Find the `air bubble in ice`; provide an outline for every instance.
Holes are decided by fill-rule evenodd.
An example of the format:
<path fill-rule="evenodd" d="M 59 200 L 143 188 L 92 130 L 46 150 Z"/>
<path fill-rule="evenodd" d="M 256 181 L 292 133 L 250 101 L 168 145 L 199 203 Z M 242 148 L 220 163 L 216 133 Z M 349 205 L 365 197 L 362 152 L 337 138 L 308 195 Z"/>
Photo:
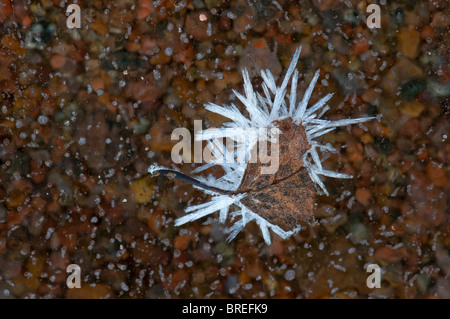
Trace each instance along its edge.
<path fill-rule="evenodd" d="M 48 119 L 47 116 L 43 115 L 40 115 L 38 118 L 38 122 L 43 125 L 46 125 L 48 123 Z"/>

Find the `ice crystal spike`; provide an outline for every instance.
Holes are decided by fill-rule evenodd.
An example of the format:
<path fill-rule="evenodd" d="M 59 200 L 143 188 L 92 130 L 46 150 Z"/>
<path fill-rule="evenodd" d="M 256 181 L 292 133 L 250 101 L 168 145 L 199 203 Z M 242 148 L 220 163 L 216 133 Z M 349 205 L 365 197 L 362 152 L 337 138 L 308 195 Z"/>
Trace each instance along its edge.
<path fill-rule="evenodd" d="M 243 94 L 233 90 L 234 94 L 244 104 L 248 117 L 241 113 L 235 105 L 222 106 L 211 103 L 204 106 L 210 111 L 221 115 L 231 120 L 223 125 L 227 130 L 222 129 L 210 130 L 201 135 L 201 139 L 217 145 L 223 137 L 235 138 L 235 136 L 226 136 L 234 131 L 229 129 L 241 130 L 273 127 L 274 123 L 290 117 L 296 125 L 302 125 L 311 146 L 303 156 L 302 160 L 312 181 L 328 195 L 327 190 L 319 175 L 335 178 L 352 178 L 345 174 L 323 169 L 317 149 L 332 151 L 331 146 L 319 144 L 314 139 L 331 131 L 337 127 L 364 122 L 373 119 L 373 117 L 333 121 L 321 119 L 328 109 L 327 103 L 334 94 L 328 94 L 308 108 L 308 103 L 320 74 L 319 70 L 316 71 L 303 97 L 297 98 L 297 86 L 299 74 L 295 68 L 299 58 L 301 50 L 301 45 L 296 51 L 280 86 L 276 86 L 276 80 L 269 70 L 261 70 L 263 95 L 254 91 L 247 69 L 243 69 L 244 90 Z M 246 163 L 226 163 L 214 161 L 195 169 L 199 172 L 216 165 L 222 167 L 224 174 L 218 178 L 213 176 L 196 178 L 210 187 L 204 191 L 212 196 L 208 202 L 199 205 L 191 206 L 186 209 L 186 215 L 176 220 L 177 226 L 196 220 L 216 212 L 220 212 L 219 221 L 223 224 L 229 216 L 234 223 L 228 230 L 230 234 L 227 240 L 232 240 L 245 226 L 248 222 L 255 221 L 260 228 L 264 239 L 267 244 L 271 243 L 270 230 L 285 239 L 296 233 L 300 230 L 300 224 L 288 231 L 266 220 L 243 204 L 241 200 L 246 197 L 246 193 L 233 193 L 240 185 L 246 169 Z M 213 187 L 229 191 L 229 193 L 218 193 L 211 191 Z M 232 205 L 237 207 L 237 211 L 229 212 Z M 149 171 L 154 172 L 158 168 L 152 167 Z M 225 152 L 232 152 L 226 148 L 222 147 Z M 286 93 L 290 83 L 290 94 Z M 242 147 L 238 142 L 236 148 Z"/>

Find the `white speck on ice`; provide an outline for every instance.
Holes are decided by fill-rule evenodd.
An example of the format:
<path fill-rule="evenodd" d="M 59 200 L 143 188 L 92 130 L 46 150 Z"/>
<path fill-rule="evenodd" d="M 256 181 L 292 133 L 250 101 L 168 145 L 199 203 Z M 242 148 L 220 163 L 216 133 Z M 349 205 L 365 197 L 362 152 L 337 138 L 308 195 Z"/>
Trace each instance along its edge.
<path fill-rule="evenodd" d="M 167 47 L 164 52 L 166 56 L 171 56 L 173 52 L 172 48 L 168 47 Z"/>
<path fill-rule="evenodd" d="M 157 80 L 159 80 L 161 77 L 161 75 L 159 71 L 155 69 L 156 70 L 153 70 L 154 79 Z"/>
<path fill-rule="evenodd" d="M 80 137 L 78 141 L 78 144 L 81 145 L 85 145 L 86 141 L 86 140 L 84 137 Z"/>
<path fill-rule="evenodd" d="M 291 269 L 285 272 L 284 277 L 287 281 L 291 281 L 295 279 L 295 271 Z"/>
<path fill-rule="evenodd" d="M 38 118 L 38 122 L 43 125 L 47 124 L 48 122 L 48 117 L 44 115 L 40 115 Z"/>

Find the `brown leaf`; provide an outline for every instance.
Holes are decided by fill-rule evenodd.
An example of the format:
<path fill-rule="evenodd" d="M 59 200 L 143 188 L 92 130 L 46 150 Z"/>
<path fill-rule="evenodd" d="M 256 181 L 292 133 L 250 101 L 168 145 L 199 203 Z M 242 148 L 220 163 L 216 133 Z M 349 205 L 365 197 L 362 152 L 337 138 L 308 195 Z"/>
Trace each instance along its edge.
<path fill-rule="evenodd" d="M 275 126 L 279 128 L 281 132 L 278 143 L 279 169 L 273 174 L 261 174 L 261 169 L 263 166 L 259 158 L 258 163 L 248 163 L 241 184 L 234 193 L 242 193 L 246 192 L 247 196 L 241 200 L 242 203 L 269 222 L 279 226 L 285 230 L 291 230 L 297 225 L 299 221 L 312 221 L 314 204 L 314 186 L 305 167 L 302 159 L 305 152 L 311 147 L 309 143 L 305 132 L 301 124 L 297 126 L 290 117 L 281 121 L 275 122 Z"/>

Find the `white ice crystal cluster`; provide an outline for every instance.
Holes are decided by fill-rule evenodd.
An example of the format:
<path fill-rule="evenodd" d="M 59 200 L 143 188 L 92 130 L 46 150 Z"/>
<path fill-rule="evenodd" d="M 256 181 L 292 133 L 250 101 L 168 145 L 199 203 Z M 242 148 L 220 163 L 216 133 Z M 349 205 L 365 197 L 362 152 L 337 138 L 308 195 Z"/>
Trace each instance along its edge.
<path fill-rule="evenodd" d="M 207 110 L 221 115 L 232 120 L 223 124 L 222 128 L 206 130 L 196 137 L 205 140 L 213 152 L 232 152 L 231 157 L 240 152 L 239 147 L 248 147 L 248 137 L 238 132 L 263 128 L 269 129 L 274 126 L 274 121 L 279 121 L 291 117 L 295 124 L 303 126 L 311 147 L 303 156 L 303 160 L 312 180 L 318 186 L 328 195 L 326 188 L 319 175 L 337 178 L 351 178 L 350 175 L 340 173 L 324 169 L 318 151 L 335 151 L 331 146 L 318 143 L 315 139 L 333 130 L 337 127 L 369 121 L 371 117 L 333 121 L 320 119 L 329 108 L 327 103 L 334 94 L 328 94 L 311 106 L 308 103 L 319 76 L 319 69 L 315 74 L 301 100 L 297 98 L 297 85 L 299 74 L 295 68 L 301 52 L 301 47 L 296 50 L 291 63 L 280 86 L 276 85 L 275 79 L 269 70 L 261 70 L 263 94 L 254 91 L 247 69 L 243 69 L 244 95 L 234 90 L 234 94 L 244 105 L 248 116 L 243 115 L 234 104 L 223 106 L 210 103 L 205 106 Z M 210 201 L 202 204 L 191 206 L 186 209 L 186 215 L 176 220 L 175 225 L 177 226 L 194 221 L 218 211 L 219 215 L 219 222 L 224 223 L 229 215 L 234 223 L 229 229 L 230 234 L 227 240 L 232 240 L 249 222 L 254 221 L 259 225 L 264 239 L 267 244 L 271 243 L 270 230 L 285 239 L 296 233 L 300 230 L 300 225 L 290 231 L 286 231 L 276 225 L 270 223 L 240 202 L 247 194 L 243 193 L 234 195 L 220 194 L 209 190 L 201 189 L 206 193 L 212 195 Z M 225 174 L 217 178 L 212 175 L 196 178 L 207 185 L 226 190 L 233 191 L 237 190 L 241 182 L 247 164 L 236 161 L 232 163 L 214 160 L 194 170 L 195 174 L 218 164 L 223 170 Z M 230 150 L 223 146 L 224 137 L 235 139 L 238 137 L 235 150 Z M 250 143 L 250 148 L 257 142 L 254 138 Z M 151 167 L 148 171 L 153 172 L 157 167 Z M 231 206 L 237 206 L 235 210 L 230 212 Z M 218 158 L 225 154 L 213 154 Z M 288 86 L 290 81 L 290 88 L 288 93 Z M 233 133 L 234 128 L 237 134 Z"/>

